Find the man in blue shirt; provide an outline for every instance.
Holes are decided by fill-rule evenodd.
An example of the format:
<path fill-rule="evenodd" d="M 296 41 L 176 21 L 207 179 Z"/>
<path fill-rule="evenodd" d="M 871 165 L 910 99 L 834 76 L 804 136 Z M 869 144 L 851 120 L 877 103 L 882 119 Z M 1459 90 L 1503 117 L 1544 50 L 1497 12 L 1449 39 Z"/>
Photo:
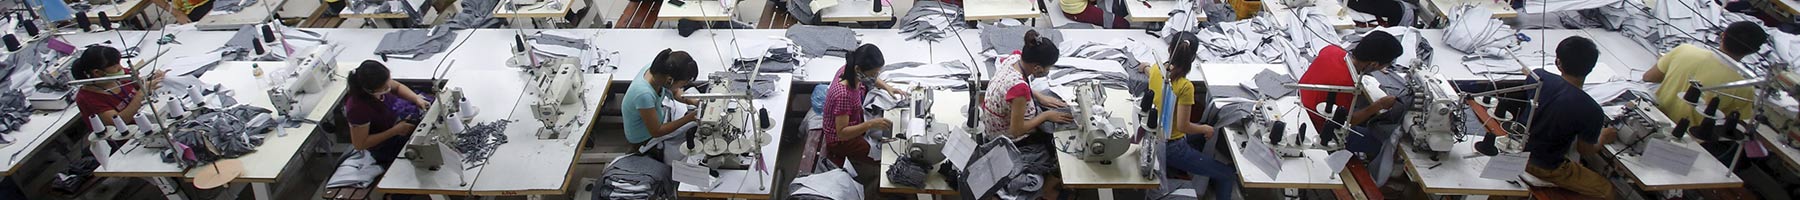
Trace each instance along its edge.
<path fill-rule="evenodd" d="M 1562 75 L 1553 74 L 1543 68 L 1531 71 L 1539 80 L 1530 81 L 1541 83 L 1536 90 L 1537 107 L 1533 108 L 1528 130 L 1529 138 L 1524 150 L 1531 153 L 1526 172 L 1538 178 L 1555 184 L 1565 189 L 1587 196 L 1610 200 L 1614 194 L 1606 178 L 1576 162 L 1570 162 L 1565 157 L 1572 145 L 1580 154 L 1594 154 L 1605 144 L 1610 142 L 1616 131 L 1611 128 L 1603 128 L 1606 118 L 1601 108 L 1588 94 L 1581 90 L 1585 77 L 1594 68 L 1599 52 L 1591 40 L 1577 36 L 1563 40 L 1556 51 L 1556 63 Z"/>

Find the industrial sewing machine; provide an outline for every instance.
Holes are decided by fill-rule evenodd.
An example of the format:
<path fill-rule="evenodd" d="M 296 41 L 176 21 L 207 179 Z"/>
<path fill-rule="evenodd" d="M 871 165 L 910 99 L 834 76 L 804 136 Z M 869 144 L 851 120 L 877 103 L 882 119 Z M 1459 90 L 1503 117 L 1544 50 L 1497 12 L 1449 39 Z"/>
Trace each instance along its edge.
<path fill-rule="evenodd" d="M 74 80 L 70 71 L 75 56 L 65 56 L 55 60 L 47 62 L 46 66 L 39 68 L 38 75 L 38 82 L 32 90 L 26 90 L 27 100 L 33 109 L 40 110 L 61 110 L 70 107 L 73 103 L 73 95 L 77 89 L 69 83 Z"/>
<path fill-rule="evenodd" d="M 1105 97 L 1102 85 L 1097 81 L 1087 81 L 1073 84 L 1076 96 L 1070 106 L 1074 120 L 1072 127 L 1065 126 L 1053 131 L 1057 133 L 1068 133 L 1074 135 L 1074 145 L 1080 148 L 1070 153 L 1076 153 L 1076 157 L 1089 162 L 1098 162 L 1104 164 L 1110 164 L 1113 159 L 1125 153 L 1129 149 L 1131 141 L 1128 132 L 1134 126 L 1128 125 L 1125 119 L 1116 117 L 1111 113 L 1103 110 Z"/>
<path fill-rule="evenodd" d="M 696 111 L 699 117 L 693 132 L 688 136 L 686 148 L 679 148 L 685 155 L 705 157 L 703 165 L 716 169 L 746 169 L 748 159 L 755 159 L 749 155 L 760 153 L 760 148 L 770 142 L 771 136 L 758 127 L 758 123 L 768 123 L 759 117 L 752 100 L 748 94 L 726 93 L 728 87 L 742 87 L 723 77 L 712 75 L 709 79 L 712 85 L 711 89 L 714 93 L 685 95 L 687 97 L 701 101 Z"/>
<path fill-rule="evenodd" d="M 573 113 L 565 112 L 560 107 L 566 104 L 578 104 L 583 102 L 582 87 L 585 81 L 581 70 L 572 59 L 563 59 L 555 67 L 538 70 L 531 83 L 535 88 L 533 92 L 537 99 L 532 105 L 534 116 L 545 125 L 537 132 L 538 139 L 559 139 L 565 137 L 565 133 L 576 131 L 569 128 L 579 128 L 574 121 Z"/>
<path fill-rule="evenodd" d="M 1307 127 L 1299 127 L 1300 134 L 1286 134 L 1287 128 L 1286 122 L 1281 121 L 1274 100 L 1258 100 L 1244 124 L 1244 129 L 1250 138 L 1263 139 L 1278 156 L 1287 157 L 1303 157 L 1303 150 L 1311 148 L 1305 142 Z"/>
<path fill-rule="evenodd" d="M 267 90 L 268 95 L 277 113 L 288 116 L 299 116 L 307 113 L 297 113 L 300 100 L 299 95 L 319 92 L 328 84 L 338 79 L 334 75 L 337 68 L 336 57 L 342 49 L 330 44 L 324 44 L 300 51 L 302 54 L 289 58 L 287 62 L 288 68 L 280 73 L 269 77 L 280 80 L 275 86 Z"/>
<path fill-rule="evenodd" d="M 935 114 L 930 111 L 933 100 L 935 88 L 919 87 L 913 87 L 909 91 L 913 98 L 903 100 L 911 103 L 904 106 L 887 110 L 882 113 L 884 119 L 892 121 L 892 130 L 888 130 L 895 139 L 905 140 L 901 147 L 905 156 L 920 163 L 934 164 L 943 161 L 946 157 L 942 151 L 948 140 L 947 136 L 956 131 L 951 125 L 936 121 Z M 916 126 L 924 129 L 912 129 Z"/>
<path fill-rule="evenodd" d="M 1465 107 L 1462 98 L 1451 84 L 1442 75 L 1435 73 L 1427 73 L 1416 70 L 1408 73 L 1409 78 L 1405 85 L 1412 94 L 1413 99 L 1410 105 L 1401 105 L 1408 111 L 1403 119 L 1404 130 L 1411 134 L 1411 142 L 1416 149 L 1434 152 L 1449 152 L 1455 143 L 1459 142 L 1464 134 L 1462 130 L 1462 114 Z"/>
<path fill-rule="evenodd" d="M 1637 99 L 1626 103 L 1623 113 L 1614 120 L 1614 126 L 1617 130 L 1617 143 L 1628 145 L 1627 152 L 1632 155 L 1641 154 L 1649 143 L 1643 141 L 1658 139 L 1670 139 L 1684 131 L 1686 125 L 1678 125 L 1672 121 L 1651 102 L 1644 99 Z"/>
<path fill-rule="evenodd" d="M 441 103 L 434 103 L 422 110 L 415 128 L 411 134 L 402 156 L 412 161 L 413 166 L 424 167 L 434 171 L 438 169 L 448 161 L 461 162 L 461 156 L 448 145 L 453 144 L 459 139 L 456 134 L 461 133 L 472 116 L 462 116 L 463 109 L 459 103 L 445 102 L 441 101 L 462 99 L 464 94 L 460 89 L 440 89 L 436 96 Z"/>

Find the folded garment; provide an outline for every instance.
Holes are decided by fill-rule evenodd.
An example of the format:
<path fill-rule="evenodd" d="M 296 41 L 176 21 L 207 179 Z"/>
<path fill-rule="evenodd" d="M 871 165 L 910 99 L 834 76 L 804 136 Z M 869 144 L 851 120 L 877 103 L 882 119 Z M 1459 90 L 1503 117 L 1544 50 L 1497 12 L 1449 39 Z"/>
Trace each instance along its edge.
<path fill-rule="evenodd" d="M 981 24 L 979 28 L 981 31 L 980 37 L 983 45 L 983 49 L 992 50 L 1000 55 L 1008 54 L 1023 48 L 1024 44 L 1024 34 L 1029 30 L 1036 30 L 1040 36 L 1049 38 L 1052 42 L 1060 44 L 1063 40 L 1062 34 L 1059 30 L 1043 28 L 1035 28 L 1027 26 L 1019 26 L 997 25 Z"/>
<path fill-rule="evenodd" d="M 372 155 L 367 151 L 351 151 L 342 161 L 333 174 L 328 180 L 325 186 L 327 188 L 349 187 L 366 188 L 377 177 L 385 173 L 385 169 L 381 166 L 377 165 Z"/>
<path fill-rule="evenodd" d="M 925 182 L 930 165 L 929 164 L 916 162 L 909 158 L 905 157 L 900 157 L 889 169 L 886 173 L 889 181 L 897 185 L 918 188 L 924 188 Z"/>
<path fill-rule="evenodd" d="M 620 157 L 609 163 L 600 178 L 601 182 L 591 189 L 595 200 L 604 199 L 653 199 L 673 197 L 676 184 L 672 179 L 670 166 L 662 162 L 648 156 L 640 154 L 632 154 Z"/>
<path fill-rule="evenodd" d="M 426 59 L 437 53 L 441 53 L 447 50 L 456 37 L 456 32 L 450 31 L 448 27 L 439 26 L 431 29 L 415 30 L 403 30 L 391 32 L 384 34 L 383 38 L 374 51 L 375 54 L 379 55 L 403 58 L 420 59 Z"/>
<path fill-rule="evenodd" d="M 446 22 L 442 25 L 454 30 L 477 28 L 496 28 L 506 23 L 505 21 L 491 16 L 499 0 L 462 0 L 458 2 L 461 9 Z"/>
<path fill-rule="evenodd" d="M 33 110 L 26 98 L 26 94 L 20 90 L 12 89 L 0 91 L 0 133 L 8 133 L 18 131 L 26 123 L 30 120 L 30 115 Z M 4 138 L 0 138 L 0 144 L 11 143 Z"/>
<path fill-rule="evenodd" d="M 863 187 L 855 181 L 854 177 L 843 169 L 833 169 L 833 170 L 795 178 L 791 184 L 794 189 L 792 195 L 810 195 L 822 197 L 835 200 L 854 200 L 863 199 Z"/>
<path fill-rule="evenodd" d="M 918 1 L 910 11 L 898 21 L 901 23 L 895 26 L 901 29 L 900 33 L 907 36 L 908 41 L 924 40 L 930 42 L 937 42 L 947 37 L 953 31 L 961 30 L 967 24 L 962 20 L 963 10 L 961 6 L 949 4 L 939 1 Z"/>
<path fill-rule="evenodd" d="M 789 28 L 785 32 L 785 37 L 802 48 L 802 54 L 808 57 L 816 57 L 828 55 L 839 56 L 843 56 L 856 48 L 860 43 L 855 32 L 847 28 L 841 27 L 816 26 L 808 25 L 797 25 Z"/>

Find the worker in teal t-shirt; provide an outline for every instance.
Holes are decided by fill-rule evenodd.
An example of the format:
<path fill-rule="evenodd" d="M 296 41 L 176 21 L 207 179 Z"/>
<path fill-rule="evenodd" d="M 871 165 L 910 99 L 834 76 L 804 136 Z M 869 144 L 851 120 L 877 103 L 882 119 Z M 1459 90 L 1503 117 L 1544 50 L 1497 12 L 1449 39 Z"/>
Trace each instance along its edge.
<path fill-rule="evenodd" d="M 673 99 L 689 105 L 698 104 L 694 100 L 683 98 L 680 91 L 695 79 L 698 75 L 697 63 L 685 52 L 665 49 L 632 81 L 622 101 L 622 113 L 626 139 L 636 147 L 643 147 L 649 139 L 666 135 L 676 131 L 683 125 L 695 121 L 695 113 L 690 111 L 680 118 L 668 119 L 662 114 L 667 110 L 659 104 L 665 99 Z"/>

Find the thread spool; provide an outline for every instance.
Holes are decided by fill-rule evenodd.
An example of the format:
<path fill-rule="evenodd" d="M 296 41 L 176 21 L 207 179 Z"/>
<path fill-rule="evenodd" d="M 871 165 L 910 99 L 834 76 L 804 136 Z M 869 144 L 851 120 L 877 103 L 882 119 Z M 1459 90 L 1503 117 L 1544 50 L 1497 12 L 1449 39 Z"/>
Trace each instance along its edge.
<path fill-rule="evenodd" d="M 88 15 L 84 14 L 78 14 L 75 19 L 78 27 L 84 32 L 88 32 L 92 31 L 90 20 Z"/>
<path fill-rule="evenodd" d="M 3 42 L 7 52 L 11 52 L 18 51 L 22 48 L 21 44 L 16 35 L 12 34 L 5 34 L 4 36 L 0 36 L 0 42 Z"/>
<path fill-rule="evenodd" d="M 1682 119 L 1675 125 L 1674 130 L 1670 131 L 1675 138 L 1682 138 L 1687 133 L 1691 123 L 1688 119 Z"/>
<path fill-rule="evenodd" d="M 109 16 L 106 12 L 102 11 L 98 12 L 99 20 L 101 28 L 101 30 L 106 31 L 113 30 L 111 18 L 106 16 Z"/>

